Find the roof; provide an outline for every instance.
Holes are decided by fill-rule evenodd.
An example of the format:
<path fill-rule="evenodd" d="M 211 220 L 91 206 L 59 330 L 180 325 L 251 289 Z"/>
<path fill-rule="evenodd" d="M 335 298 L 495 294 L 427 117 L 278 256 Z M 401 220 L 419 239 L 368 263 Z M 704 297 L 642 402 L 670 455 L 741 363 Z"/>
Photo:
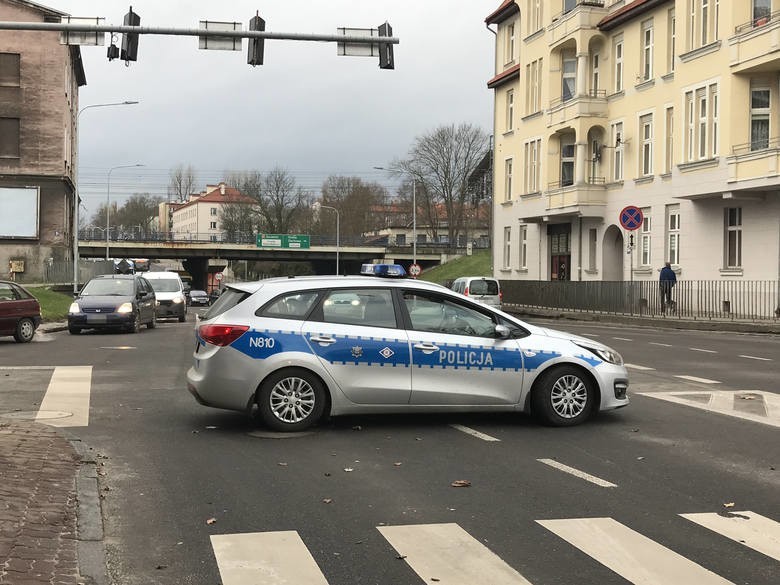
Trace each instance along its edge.
<path fill-rule="evenodd" d="M 52 8 L 43 5 L 38 3 L 26 0 L 6 0 L 8 1 L 17 4 L 25 6 L 48 14 L 54 16 L 68 16 L 68 14 Z"/>
<path fill-rule="evenodd" d="M 221 190 L 222 184 L 203 195 L 198 196 L 183 204 L 175 208 L 176 212 L 186 207 L 202 203 L 215 203 L 220 204 L 229 203 L 252 204 L 257 204 L 256 200 L 243 194 L 238 189 L 224 185 L 224 195 Z"/>
<path fill-rule="evenodd" d="M 665 3 L 671 2 L 674 0 L 634 0 L 602 19 L 598 25 L 599 29 L 604 30 L 610 30 L 656 7 Z"/>
<path fill-rule="evenodd" d="M 519 77 L 519 73 L 521 68 L 521 64 L 517 64 L 498 74 L 487 82 L 487 88 L 492 89 Z"/>
<path fill-rule="evenodd" d="M 485 19 L 486 24 L 495 24 L 507 19 L 520 11 L 519 7 L 515 0 L 503 0 L 502 4 L 492 13 Z"/>

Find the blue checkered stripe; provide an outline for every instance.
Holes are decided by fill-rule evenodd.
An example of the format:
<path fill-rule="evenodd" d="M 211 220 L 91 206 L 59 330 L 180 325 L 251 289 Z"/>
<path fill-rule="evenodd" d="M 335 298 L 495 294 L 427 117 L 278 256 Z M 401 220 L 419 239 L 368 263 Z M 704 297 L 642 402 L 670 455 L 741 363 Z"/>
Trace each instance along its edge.
<path fill-rule="evenodd" d="M 391 367 L 409 367 L 409 347 L 407 339 L 378 338 L 363 336 L 347 336 L 333 335 L 337 342 L 326 347 L 315 342 L 310 342 L 315 354 L 334 365 L 361 365 Z"/>

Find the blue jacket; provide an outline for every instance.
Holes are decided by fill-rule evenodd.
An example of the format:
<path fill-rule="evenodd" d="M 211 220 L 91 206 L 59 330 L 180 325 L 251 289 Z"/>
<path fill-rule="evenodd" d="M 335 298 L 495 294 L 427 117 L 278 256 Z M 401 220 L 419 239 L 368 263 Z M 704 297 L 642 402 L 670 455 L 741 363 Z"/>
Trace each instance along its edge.
<path fill-rule="evenodd" d="M 676 284 L 676 275 L 672 269 L 672 268 L 664 266 L 660 272 L 660 284 L 672 287 Z"/>

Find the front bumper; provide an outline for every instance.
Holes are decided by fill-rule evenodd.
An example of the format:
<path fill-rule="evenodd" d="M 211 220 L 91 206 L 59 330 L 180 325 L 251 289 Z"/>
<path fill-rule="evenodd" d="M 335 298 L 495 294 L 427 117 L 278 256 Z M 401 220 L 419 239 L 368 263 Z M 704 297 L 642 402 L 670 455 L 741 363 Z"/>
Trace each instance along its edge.
<path fill-rule="evenodd" d="M 173 317 L 181 317 L 185 315 L 186 308 L 185 303 L 174 303 L 171 301 L 158 301 L 158 304 L 156 308 L 156 315 L 158 318 Z"/>
<path fill-rule="evenodd" d="M 70 314 L 68 317 L 68 327 L 73 328 L 96 329 L 105 329 L 123 327 L 127 327 L 132 328 L 135 323 L 135 313 L 114 313 L 86 314 L 80 313 L 78 314 Z"/>

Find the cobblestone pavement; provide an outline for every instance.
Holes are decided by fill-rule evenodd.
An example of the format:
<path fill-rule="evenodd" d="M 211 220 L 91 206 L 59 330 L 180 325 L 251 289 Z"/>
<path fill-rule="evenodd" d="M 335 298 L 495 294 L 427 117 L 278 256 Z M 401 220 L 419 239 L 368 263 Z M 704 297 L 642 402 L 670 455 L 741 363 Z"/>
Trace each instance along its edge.
<path fill-rule="evenodd" d="M 77 476 L 81 460 L 73 447 L 56 429 L 32 422 L 0 422 L 0 585 L 75 585 L 87 583 L 78 571 L 77 498 Z"/>

